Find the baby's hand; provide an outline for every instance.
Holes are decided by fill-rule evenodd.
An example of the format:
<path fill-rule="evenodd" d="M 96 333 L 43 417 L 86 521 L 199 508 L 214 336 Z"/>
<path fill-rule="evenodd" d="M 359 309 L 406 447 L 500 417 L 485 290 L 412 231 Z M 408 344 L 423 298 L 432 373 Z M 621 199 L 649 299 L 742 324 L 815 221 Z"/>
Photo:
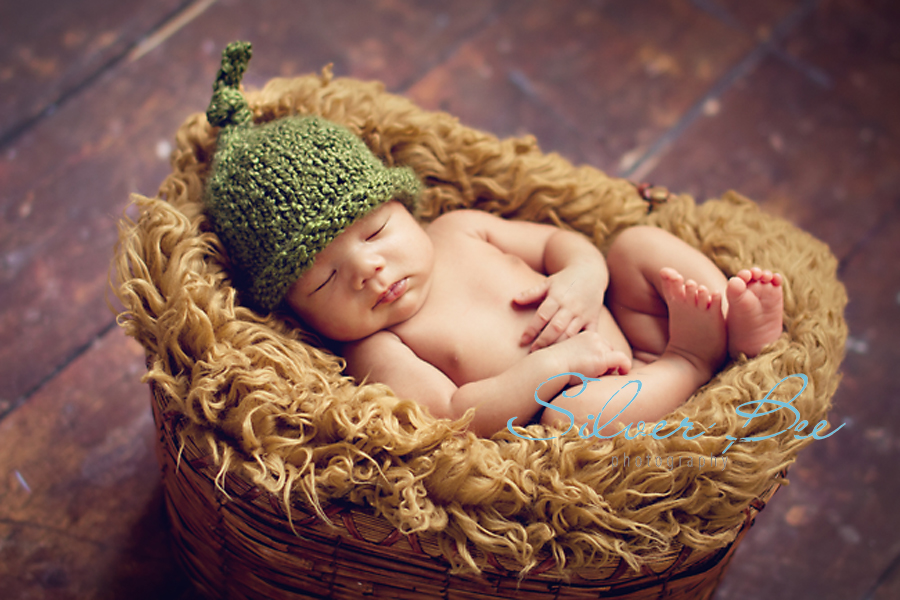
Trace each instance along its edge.
<path fill-rule="evenodd" d="M 629 372 L 632 365 L 630 359 L 625 353 L 613 349 L 600 334 L 594 331 L 583 331 L 573 337 L 546 350 L 557 354 L 562 363 L 563 372 L 576 372 L 589 377 L 599 377 L 603 375 L 616 373 L 625 374 Z"/>
<path fill-rule="evenodd" d="M 539 285 L 518 294 L 514 299 L 515 303 L 522 306 L 541 302 L 532 320 L 527 327 L 520 340 L 520 345 L 531 344 L 530 352 L 573 337 L 583 330 L 593 330 L 598 320 L 603 302 L 605 289 L 596 273 L 574 264 L 548 277 Z"/>

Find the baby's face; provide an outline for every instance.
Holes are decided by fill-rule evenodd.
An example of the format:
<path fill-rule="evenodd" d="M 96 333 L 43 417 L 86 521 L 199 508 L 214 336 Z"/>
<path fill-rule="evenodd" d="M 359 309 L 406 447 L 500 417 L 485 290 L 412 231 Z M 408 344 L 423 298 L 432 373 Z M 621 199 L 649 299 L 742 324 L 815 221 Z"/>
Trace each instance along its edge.
<path fill-rule="evenodd" d="M 350 226 L 316 256 L 313 266 L 289 289 L 286 299 L 289 305 L 305 322 L 319 333 L 336 341 L 355 341 L 403 322 L 417 312 L 424 302 L 430 287 L 433 262 L 433 248 L 430 238 L 403 205 L 396 201 L 391 201 L 377 208 Z"/>

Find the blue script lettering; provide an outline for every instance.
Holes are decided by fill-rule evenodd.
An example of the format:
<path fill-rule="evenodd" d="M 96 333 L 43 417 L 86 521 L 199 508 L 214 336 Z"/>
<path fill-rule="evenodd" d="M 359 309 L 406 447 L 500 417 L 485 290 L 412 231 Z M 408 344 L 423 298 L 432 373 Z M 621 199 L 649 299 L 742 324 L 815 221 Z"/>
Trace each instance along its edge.
<path fill-rule="evenodd" d="M 777 412 L 783 408 L 791 411 L 794 417 L 794 422 L 784 430 L 764 436 L 751 436 L 738 439 L 730 435 L 724 436 L 730 441 L 723 454 L 732 446 L 735 441 L 762 441 L 782 434 L 791 430 L 802 432 L 808 424 L 807 420 L 802 420 L 799 410 L 790 404 L 801 395 L 808 385 L 808 377 L 804 374 L 794 374 L 786 377 L 779 381 L 766 395 L 762 400 L 751 401 L 738 406 L 736 411 L 739 416 L 748 418 L 742 427 L 746 427 L 754 418 L 771 414 Z M 780 384 L 791 378 L 800 378 L 803 384 L 800 390 L 787 402 L 776 400 L 770 397 Z M 823 436 L 818 435 L 821 430 L 829 424 L 823 419 L 817 424 L 809 435 L 800 435 L 794 434 L 795 439 L 801 440 L 811 438 L 818 440 L 825 439 L 832 436 L 846 424 L 845 422 L 828 434 Z M 774 404 L 776 408 L 763 412 L 759 411 L 765 403 Z M 751 414 L 740 409 L 749 405 L 757 405 Z"/>
<path fill-rule="evenodd" d="M 570 373 L 562 373 L 562 374 L 551 377 L 543 382 L 535 389 L 534 396 L 535 400 L 538 404 L 550 409 L 564 414 L 568 416 L 570 421 L 570 426 L 560 436 L 556 436 L 545 438 L 533 438 L 516 433 L 512 428 L 513 423 L 517 417 L 513 417 L 508 420 L 507 425 L 508 430 L 518 437 L 531 441 L 547 441 L 566 434 L 574 425 L 574 415 L 569 411 L 560 407 L 557 407 L 548 402 L 541 400 L 538 394 L 541 387 L 546 383 L 560 377 L 573 375 Z M 565 395 L 565 390 L 562 395 Z"/>
<path fill-rule="evenodd" d="M 605 435 L 600 432 L 612 423 L 636 400 L 642 386 L 640 380 L 631 380 L 626 383 L 609 398 L 596 416 L 588 415 L 589 419 L 593 418 L 593 432 L 588 435 L 584 435 L 589 422 L 584 423 L 577 433 L 583 440 L 593 436 L 602 439 L 611 439 L 623 433 L 628 440 L 649 435 L 658 440 L 668 438 L 680 429 L 684 427 L 683 438 L 688 439 L 694 439 L 701 436 L 703 432 L 690 437 L 686 434 L 693 429 L 694 423 L 685 417 L 679 426 L 664 436 L 660 436 L 658 431 L 666 425 L 665 421 L 658 423 L 651 432 L 645 431 L 646 424 L 642 421 L 638 422 L 637 429 L 634 435 L 629 435 L 633 423 L 611 435 Z M 585 389 L 588 382 L 600 380 L 578 373 L 568 372 L 551 377 L 540 384 L 535 390 L 534 397 L 537 403 L 544 407 L 562 413 L 568 417 L 570 425 L 561 435 L 544 438 L 534 438 L 523 435 L 513 430 L 513 423 L 517 417 L 510 418 L 507 423 L 507 429 L 515 436 L 531 441 L 545 441 L 558 438 L 569 432 L 575 426 L 575 419 L 574 414 L 567 410 L 540 399 L 538 392 L 543 385 L 548 382 L 560 377 L 578 377 L 581 381 L 581 385 L 577 387 L 577 392 L 571 393 L 576 387 L 568 388 L 562 392 L 562 396 L 569 398 L 578 397 Z M 616 396 L 631 384 L 637 384 L 637 388 L 632 397 L 617 413 L 602 425 L 598 425 L 603 412 Z"/>
<path fill-rule="evenodd" d="M 600 439 L 611 439 L 623 433 L 627 439 L 650 436 L 657 440 L 667 439 L 683 428 L 682 437 L 687 440 L 692 440 L 705 435 L 703 431 L 691 436 L 687 433 L 693 430 L 694 424 L 687 418 L 683 418 L 680 424 L 667 434 L 661 436 L 660 432 L 667 424 L 665 420 L 660 421 L 648 432 L 644 421 L 638 422 L 635 433 L 631 435 L 633 423 L 611 435 L 605 435 L 600 432 L 611 424 L 636 400 L 642 386 L 640 380 L 630 380 L 617 390 L 606 402 L 596 416 L 589 414 L 587 419 L 593 419 L 593 430 L 589 435 L 585 434 L 590 421 L 585 422 L 577 432 L 582 439 L 593 437 Z M 747 419 L 742 427 L 746 427 L 753 419 L 774 413 L 782 409 L 790 410 L 794 416 L 794 421 L 789 427 L 778 432 L 767 435 L 738 438 L 730 435 L 724 436 L 730 441 L 721 454 L 725 454 L 736 441 L 746 442 L 761 441 L 792 431 L 802 433 L 809 423 L 802 419 L 799 410 L 791 404 L 808 386 L 808 377 L 803 374 L 794 374 L 781 379 L 766 395 L 763 399 L 747 402 L 737 407 L 736 411 L 738 415 Z M 507 423 L 507 428 L 514 436 L 531 441 L 547 441 L 565 435 L 575 426 L 575 417 L 572 412 L 540 399 L 538 392 L 544 384 L 560 377 L 579 377 L 582 385 L 564 390 L 561 395 L 567 398 L 577 397 L 585 390 L 588 382 L 600 380 L 577 373 L 567 372 L 551 377 L 542 383 L 535 389 L 534 398 L 539 405 L 563 414 L 568 417 L 570 425 L 561 435 L 544 438 L 534 438 L 523 435 L 513 430 L 513 423 L 517 417 L 510 418 Z M 612 417 L 603 424 L 599 425 L 604 410 L 617 396 L 631 384 L 638 384 L 630 400 Z M 778 386 L 790 378 L 800 378 L 803 382 L 802 388 L 787 403 L 770 397 Z M 842 424 L 826 435 L 818 435 L 829 424 L 823 419 L 815 426 L 809 435 L 794 434 L 795 439 L 802 440 L 810 438 L 821 440 L 832 436 L 847 423 Z M 775 405 L 774 409 L 760 412 L 765 403 Z M 744 412 L 743 408 L 756 405 L 754 412 Z M 713 423 L 707 430 L 715 426 Z"/>

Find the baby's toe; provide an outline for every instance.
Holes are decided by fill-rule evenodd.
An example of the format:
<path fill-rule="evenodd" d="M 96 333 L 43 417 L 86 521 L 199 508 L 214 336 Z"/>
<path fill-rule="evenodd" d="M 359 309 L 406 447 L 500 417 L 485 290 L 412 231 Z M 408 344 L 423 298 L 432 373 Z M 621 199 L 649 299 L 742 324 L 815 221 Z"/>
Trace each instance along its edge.
<path fill-rule="evenodd" d="M 689 278 L 684 284 L 685 292 L 685 296 L 687 299 L 695 301 L 697 296 L 698 286 L 697 282 Z"/>
<path fill-rule="evenodd" d="M 683 298 L 684 294 L 684 283 L 682 275 L 673 269 L 666 267 L 660 270 L 660 275 L 662 282 L 663 294 L 667 302 Z"/>
<path fill-rule="evenodd" d="M 696 305 L 701 308 L 706 309 L 709 307 L 711 295 L 708 289 L 705 285 L 700 285 L 697 290 Z"/>
<path fill-rule="evenodd" d="M 730 278 L 726 287 L 726 296 L 729 302 L 733 302 L 743 294 L 747 289 L 747 281 L 740 274 L 746 272 L 749 276 L 749 271 L 744 270 L 738 273 L 737 276 Z"/>

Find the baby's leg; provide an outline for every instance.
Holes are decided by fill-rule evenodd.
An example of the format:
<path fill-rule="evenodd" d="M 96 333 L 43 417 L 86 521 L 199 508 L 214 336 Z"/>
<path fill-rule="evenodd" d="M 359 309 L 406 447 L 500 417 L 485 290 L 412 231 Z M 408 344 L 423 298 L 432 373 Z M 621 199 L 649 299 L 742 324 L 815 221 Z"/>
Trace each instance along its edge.
<path fill-rule="evenodd" d="M 729 354 L 736 358 L 741 352 L 751 357 L 757 355 L 765 345 L 776 340 L 781 335 L 783 314 L 782 276 L 755 267 L 743 270 L 729 280 L 708 257 L 675 236 L 659 228 L 639 226 L 624 230 L 613 243 L 607 257 L 610 279 L 606 303 L 622 331 L 633 347 L 635 358 L 646 361 L 654 359 L 663 352 L 668 341 L 669 327 L 669 314 L 663 297 L 661 269 L 671 267 L 688 281 L 707 288 L 709 292 L 722 294 L 722 312 L 726 320 Z"/>
<path fill-rule="evenodd" d="M 572 412 L 579 427 L 585 422 L 593 422 L 601 411 L 602 415 L 596 422 L 606 435 L 617 432 L 616 422 L 631 423 L 656 421 L 682 404 L 702 385 L 706 383 L 721 365 L 726 355 L 726 338 L 725 323 L 721 308 L 722 297 L 683 279 L 682 275 L 671 269 L 662 269 L 661 286 L 670 319 L 667 345 L 658 360 L 632 369 L 627 376 L 605 376 L 589 383 L 581 394 L 575 397 L 557 396 L 552 405 Z M 544 424 L 555 423 L 567 426 L 561 412 L 546 408 L 541 418 Z M 632 379 L 641 381 L 640 395 L 628 404 L 637 389 L 634 385 L 619 393 L 620 388 Z M 613 421 L 613 417 L 624 408 L 624 412 Z"/>
<path fill-rule="evenodd" d="M 677 237 L 660 228 L 644 226 L 627 228 L 618 236 L 610 248 L 607 257 L 610 280 L 606 303 L 635 352 L 635 357 L 645 361 L 652 360 L 664 353 L 669 340 L 669 313 L 663 291 L 662 268 L 669 267 L 681 274 L 686 280 L 722 296 L 722 305 L 726 304 L 725 294 L 727 279 L 709 258 Z M 727 306 L 723 306 L 722 311 L 726 315 Z"/>

